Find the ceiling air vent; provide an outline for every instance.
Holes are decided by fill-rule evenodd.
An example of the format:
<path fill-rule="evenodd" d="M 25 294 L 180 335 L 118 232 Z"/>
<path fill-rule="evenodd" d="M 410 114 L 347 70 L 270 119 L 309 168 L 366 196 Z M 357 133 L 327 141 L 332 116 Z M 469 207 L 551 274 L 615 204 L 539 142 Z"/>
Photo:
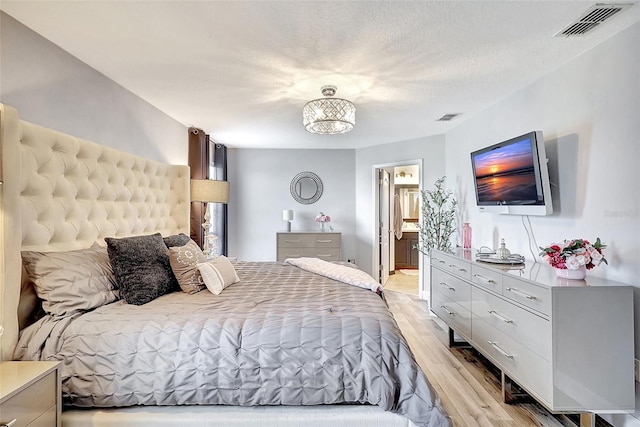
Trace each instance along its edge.
<path fill-rule="evenodd" d="M 614 4 L 608 4 L 598 3 L 591 7 L 582 14 L 580 18 L 571 23 L 562 30 L 554 35 L 556 37 L 566 37 L 581 36 L 594 29 L 604 22 L 623 10 L 631 7 L 634 3 Z"/>
<path fill-rule="evenodd" d="M 449 121 L 458 116 L 462 114 L 463 113 L 449 113 L 444 115 L 440 118 L 436 120 L 438 121 Z"/>

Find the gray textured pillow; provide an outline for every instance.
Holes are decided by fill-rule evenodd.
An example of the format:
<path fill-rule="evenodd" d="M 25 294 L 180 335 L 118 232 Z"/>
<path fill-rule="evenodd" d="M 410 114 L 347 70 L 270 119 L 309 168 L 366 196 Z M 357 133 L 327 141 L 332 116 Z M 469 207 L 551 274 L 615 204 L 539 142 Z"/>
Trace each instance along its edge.
<path fill-rule="evenodd" d="M 205 285 L 196 264 L 206 262 L 206 258 L 199 246 L 192 239 L 189 242 L 182 246 L 178 246 L 169 248 L 170 265 L 181 289 L 185 292 L 191 294 L 198 292 L 205 288 Z"/>
<path fill-rule="evenodd" d="M 179 234 L 168 236 L 163 238 L 163 240 L 167 248 L 183 246 L 188 243 L 191 239 L 190 237 L 183 233 L 179 233 Z"/>
<path fill-rule="evenodd" d="M 160 296 L 176 290 L 179 286 L 171 269 L 167 248 L 160 233 L 151 235 L 122 238 L 105 238 L 109 256 L 114 273 L 119 286 L 121 296 L 128 304 L 143 305 Z"/>
<path fill-rule="evenodd" d="M 63 252 L 46 252 L 22 251 L 23 264 L 29 280 L 33 282 L 37 295 L 42 301 L 42 306 L 46 313 L 56 316 L 66 316 L 81 311 L 87 311 L 115 301 L 119 298 L 114 274 L 111 268 L 106 248 L 101 247 Z"/>

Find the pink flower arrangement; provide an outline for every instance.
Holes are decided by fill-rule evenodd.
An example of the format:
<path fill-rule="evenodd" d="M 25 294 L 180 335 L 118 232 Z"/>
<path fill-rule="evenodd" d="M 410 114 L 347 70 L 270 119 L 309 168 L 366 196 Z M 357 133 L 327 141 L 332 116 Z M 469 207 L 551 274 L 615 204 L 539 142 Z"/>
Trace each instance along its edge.
<path fill-rule="evenodd" d="M 321 212 L 315 217 L 315 221 L 319 223 L 324 223 L 331 222 L 331 219 L 329 215 L 325 215 L 325 214 Z"/>
<path fill-rule="evenodd" d="M 578 270 L 581 266 L 585 266 L 588 270 L 603 263 L 608 264 L 602 253 L 602 249 L 606 247 L 598 237 L 596 242 L 592 244 L 587 240 L 582 239 L 566 240 L 562 243 L 552 243 L 549 247 L 541 248 L 542 252 L 540 254 L 550 265 L 558 269 Z"/>

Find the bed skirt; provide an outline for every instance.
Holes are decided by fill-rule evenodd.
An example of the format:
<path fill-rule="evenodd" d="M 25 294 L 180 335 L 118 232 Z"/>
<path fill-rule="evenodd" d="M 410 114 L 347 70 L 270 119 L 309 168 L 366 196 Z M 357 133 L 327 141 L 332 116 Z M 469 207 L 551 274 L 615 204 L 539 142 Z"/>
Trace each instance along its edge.
<path fill-rule="evenodd" d="M 270 406 L 248 407 L 218 406 L 143 406 L 103 409 L 77 409 L 62 411 L 62 427 L 149 427 L 173 427 L 177 425 L 184 427 L 313 427 L 415 427 L 413 423 L 403 416 L 387 412 L 376 406 L 364 405 L 326 405 L 322 406 Z"/>

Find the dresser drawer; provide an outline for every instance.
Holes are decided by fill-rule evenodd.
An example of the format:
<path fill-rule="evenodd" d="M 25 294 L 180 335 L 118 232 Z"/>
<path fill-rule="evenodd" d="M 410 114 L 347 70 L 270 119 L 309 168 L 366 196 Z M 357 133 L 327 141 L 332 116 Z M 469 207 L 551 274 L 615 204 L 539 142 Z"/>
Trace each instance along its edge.
<path fill-rule="evenodd" d="M 455 277 L 448 273 L 434 268 L 432 271 L 432 292 L 439 292 L 443 294 L 453 301 L 463 305 L 467 310 L 471 310 L 470 300 L 471 302 L 471 285 L 459 278 Z"/>
<path fill-rule="evenodd" d="M 546 405 L 551 408 L 552 396 L 552 372 L 551 363 L 545 360 L 537 354 L 522 345 L 505 334 L 474 315 L 472 321 L 472 334 L 473 342 L 487 355 L 491 358 L 517 383 L 532 393 Z"/>
<path fill-rule="evenodd" d="M 432 311 L 453 329 L 457 332 L 465 337 L 471 337 L 471 312 L 464 307 L 448 298 L 440 292 L 436 291 L 431 294 L 431 307 Z"/>
<path fill-rule="evenodd" d="M 293 247 L 298 248 L 323 248 L 328 247 L 335 248 L 339 248 L 341 244 L 340 234 L 334 233 L 279 233 L 277 236 L 277 246 L 280 248 L 289 248 Z"/>
<path fill-rule="evenodd" d="M 53 407 L 54 409 L 54 415 L 53 419 L 55 420 L 55 408 L 56 402 L 55 398 L 56 386 L 56 371 L 50 373 L 8 399 L 1 403 L 1 411 L 3 421 L 9 421 L 16 419 L 17 421 L 14 427 L 27 426 Z"/>
<path fill-rule="evenodd" d="M 471 274 L 471 268 L 470 263 L 455 257 L 437 251 L 432 253 L 431 258 L 431 265 L 433 266 L 449 272 L 466 280 L 470 280 Z"/>
<path fill-rule="evenodd" d="M 322 259 L 328 261 L 340 261 L 340 248 L 278 248 L 278 261 L 283 261 L 288 258 L 310 257 Z"/>
<path fill-rule="evenodd" d="M 503 291 L 502 293 L 505 297 L 518 302 L 539 312 L 547 316 L 550 316 L 551 304 L 551 290 L 547 288 L 514 278 L 510 277 L 504 277 L 503 284 Z"/>
<path fill-rule="evenodd" d="M 53 406 L 46 412 L 39 417 L 30 424 L 29 423 L 28 427 L 49 427 L 56 426 L 56 408 L 57 407 Z"/>
<path fill-rule="evenodd" d="M 502 273 L 495 269 L 487 268 L 479 266 L 474 264 L 471 269 L 471 279 L 473 283 L 490 290 L 498 293 L 502 293 Z"/>
<path fill-rule="evenodd" d="M 539 355 L 547 361 L 551 361 L 551 326 L 549 321 L 512 303 L 487 292 L 475 286 L 472 290 L 472 311 L 474 315 Z"/>

